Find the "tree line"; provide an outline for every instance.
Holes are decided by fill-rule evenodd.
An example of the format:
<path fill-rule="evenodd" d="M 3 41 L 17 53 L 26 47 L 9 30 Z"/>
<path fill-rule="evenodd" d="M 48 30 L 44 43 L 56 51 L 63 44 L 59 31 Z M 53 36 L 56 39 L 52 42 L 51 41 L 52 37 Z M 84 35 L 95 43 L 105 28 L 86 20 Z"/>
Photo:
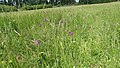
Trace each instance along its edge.
<path fill-rule="evenodd" d="M 5 1 L 5 5 L 6 4 L 11 5 L 16 5 L 17 7 L 20 6 L 21 8 L 23 4 L 29 5 L 33 5 L 44 4 L 49 4 L 56 5 L 60 4 L 63 5 L 74 4 L 78 3 L 76 4 L 89 4 L 102 3 L 111 2 L 118 1 L 120 0 L 7 0 L 9 2 L 6 2 L 6 0 L 3 1 Z M 76 2 L 77 1 L 79 2 Z"/>

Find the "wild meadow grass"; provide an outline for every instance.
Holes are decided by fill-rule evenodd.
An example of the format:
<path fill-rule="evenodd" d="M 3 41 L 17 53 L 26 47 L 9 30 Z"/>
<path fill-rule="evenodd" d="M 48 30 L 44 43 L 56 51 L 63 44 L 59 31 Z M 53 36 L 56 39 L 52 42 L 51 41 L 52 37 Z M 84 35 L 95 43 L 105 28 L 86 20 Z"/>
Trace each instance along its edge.
<path fill-rule="evenodd" d="M 10 12 L 11 13 L 0 13 L 0 68 L 119 68 L 120 66 L 120 4 L 119 2 L 115 2 L 113 3 L 94 5 L 88 5 L 78 6 L 62 7 L 58 8 L 46 9 L 30 11 Z"/>

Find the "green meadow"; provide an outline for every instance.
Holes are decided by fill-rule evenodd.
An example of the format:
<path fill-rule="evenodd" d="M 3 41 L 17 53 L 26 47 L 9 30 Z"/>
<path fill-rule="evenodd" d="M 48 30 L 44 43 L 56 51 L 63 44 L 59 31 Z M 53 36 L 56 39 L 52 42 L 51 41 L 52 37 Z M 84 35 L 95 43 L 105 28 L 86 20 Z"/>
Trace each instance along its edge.
<path fill-rule="evenodd" d="M 95 4 L 88 5 L 72 6 L 55 8 L 51 8 L 38 10 L 24 11 L 14 12 L 4 13 L 0 13 L 0 68 L 120 68 L 120 2 L 111 2 L 113 3 Z"/>

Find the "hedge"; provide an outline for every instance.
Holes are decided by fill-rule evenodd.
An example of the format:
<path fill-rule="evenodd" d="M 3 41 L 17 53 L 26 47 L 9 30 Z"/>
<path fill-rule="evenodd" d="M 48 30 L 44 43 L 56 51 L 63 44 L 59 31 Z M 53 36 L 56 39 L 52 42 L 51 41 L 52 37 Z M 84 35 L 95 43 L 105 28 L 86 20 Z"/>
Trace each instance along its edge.
<path fill-rule="evenodd" d="M 32 10 L 39 9 L 48 8 L 52 8 L 53 7 L 52 4 L 44 4 L 46 5 L 42 4 L 40 5 L 33 5 L 31 6 L 27 5 L 23 7 L 22 6 L 22 10 Z"/>
<path fill-rule="evenodd" d="M 0 12 L 8 12 L 13 11 L 17 11 L 17 8 L 13 6 L 1 5 L 0 6 Z"/>

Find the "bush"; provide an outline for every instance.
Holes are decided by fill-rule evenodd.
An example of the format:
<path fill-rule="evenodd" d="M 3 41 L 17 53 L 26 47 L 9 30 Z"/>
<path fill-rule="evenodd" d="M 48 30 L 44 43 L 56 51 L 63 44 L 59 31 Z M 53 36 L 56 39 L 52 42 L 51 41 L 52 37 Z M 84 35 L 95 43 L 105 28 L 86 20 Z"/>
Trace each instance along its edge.
<path fill-rule="evenodd" d="M 0 6 L 0 12 L 6 12 L 17 11 L 17 8 L 13 6 L 1 5 Z"/>
<path fill-rule="evenodd" d="M 53 7 L 52 4 L 47 4 L 46 3 L 45 8 L 52 8 Z"/>
<path fill-rule="evenodd" d="M 22 10 L 30 10 L 31 9 L 29 5 L 25 5 L 27 6 L 22 7 Z"/>
<path fill-rule="evenodd" d="M 23 7 L 22 6 L 22 10 L 29 10 L 42 9 L 43 7 L 43 5 L 33 5 L 31 6 L 27 5 Z"/>
<path fill-rule="evenodd" d="M 61 7 L 61 4 L 57 4 L 59 5 L 56 5 L 56 7 Z"/>
<path fill-rule="evenodd" d="M 52 8 L 53 7 L 52 4 L 45 4 L 47 5 L 42 4 L 40 5 L 33 5 L 31 6 L 27 5 L 23 7 L 22 6 L 22 10 L 32 10 L 39 9 L 48 8 Z"/>
<path fill-rule="evenodd" d="M 43 6 L 43 4 L 40 5 L 34 5 L 34 8 L 36 6 L 38 10 L 39 9 L 43 9 L 44 4 Z"/>

